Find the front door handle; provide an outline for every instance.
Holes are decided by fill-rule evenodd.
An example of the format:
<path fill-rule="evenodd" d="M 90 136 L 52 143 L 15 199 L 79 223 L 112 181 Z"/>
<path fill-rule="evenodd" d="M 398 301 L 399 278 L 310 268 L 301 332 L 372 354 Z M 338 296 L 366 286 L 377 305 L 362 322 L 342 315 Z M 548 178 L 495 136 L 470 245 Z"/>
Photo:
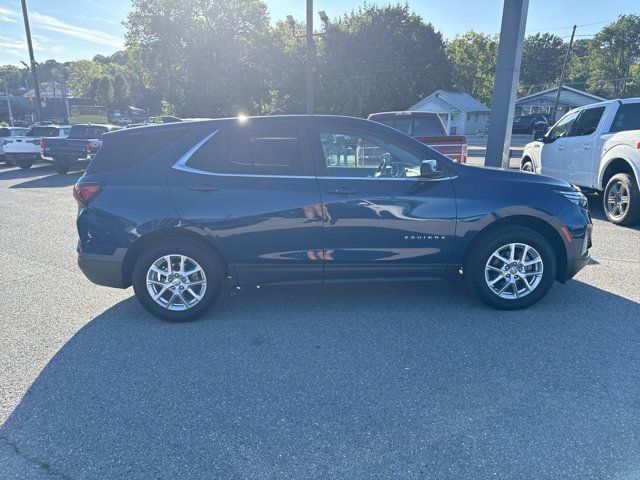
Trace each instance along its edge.
<path fill-rule="evenodd" d="M 583 145 L 583 149 L 588 150 L 591 148 L 591 145 L 587 144 L 585 145 Z"/>
<path fill-rule="evenodd" d="M 204 193 L 211 192 L 219 190 L 219 187 L 213 186 L 215 185 L 205 184 L 199 184 L 195 185 L 187 186 L 187 190 L 199 192 Z"/>
<path fill-rule="evenodd" d="M 327 192 L 328 194 L 339 195 L 352 195 L 357 193 L 357 191 L 351 189 L 343 188 L 335 188 L 337 189 L 328 190 Z"/>

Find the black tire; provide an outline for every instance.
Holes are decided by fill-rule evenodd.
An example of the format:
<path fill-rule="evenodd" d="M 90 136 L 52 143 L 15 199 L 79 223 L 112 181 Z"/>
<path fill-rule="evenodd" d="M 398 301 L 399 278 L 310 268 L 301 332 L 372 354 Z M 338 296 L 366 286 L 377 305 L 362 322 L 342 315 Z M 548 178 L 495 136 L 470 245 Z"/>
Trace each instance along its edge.
<path fill-rule="evenodd" d="M 13 161 L 14 165 L 15 165 L 22 169 L 30 169 L 33 165 L 34 161 L 30 159 L 24 160 L 26 159 L 16 159 Z"/>
<path fill-rule="evenodd" d="M 632 225 L 640 221 L 640 191 L 638 185 L 633 176 L 626 173 L 620 173 L 613 176 L 608 182 L 602 195 L 604 212 L 610 222 L 621 226 L 628 225 Z M 613 188 L 617 187 L 618 185 L 622 185 L 628 193 L 628 202 L 626 210 L 617 214 L 618 211 L 610 211 L 610 206 L 608 203 L 610 194 Z"/>
<path fill-rule="evenodd" d="M 213 254 L 205 248 L 192 240 L 175 238 L 176 239 L 161 240 L 145 250 L 138 258 L 133 268 L 132 281 L 135 294 L 138 300 L 145 309 L 157 317 L 170 322 L 182 322 L 194 319 L 202 315 L 216 303 L 222 291 L 223 281 L 223 272 Z M 206 276 L 206 289 L 202 299 L 192 307 L 181 311 L 172 311 L 156 303 L 147 289 L 147 273 L 154 262 L 165 255 L 183 255 L 189 257 L 199 264 Z"/>
<path fill-rule="evenodd" d="M 535 168 L 533 162 L 530 159 L 524 160 L 521 165 L 521 171 L 527 172 L 530 173 L 535 173 Z"/>
<path fill-rule="evenodd" d="M 53 158 L 53 166 L 55 171 L 59 174 L 67 174 L 70 168 L 69 162 L 65 159 L 57 158 Z"/>
<path fill-rule="evenodd" d="M 544 297 L 554 283 L 557 269 L 557 260 L 551 244 L 540 234 L 528 228 L 519 226 L 505 226 L 482 235 L 475 240 L 471 247 L 464 266 L 464 279 L 468 289 L 472 293 L 484 303 L 499 310 L 516 310 L 525 308 L 534 304 Z M 539 253 L 543 266 L 542 277 L 533 290 L 525 296 L 508 300 L 497 295 L 487 283 L 485 279 L 485 268 L 493 253 L 501 247 L 512 243 L 523 243 L 533 248 Z"/>

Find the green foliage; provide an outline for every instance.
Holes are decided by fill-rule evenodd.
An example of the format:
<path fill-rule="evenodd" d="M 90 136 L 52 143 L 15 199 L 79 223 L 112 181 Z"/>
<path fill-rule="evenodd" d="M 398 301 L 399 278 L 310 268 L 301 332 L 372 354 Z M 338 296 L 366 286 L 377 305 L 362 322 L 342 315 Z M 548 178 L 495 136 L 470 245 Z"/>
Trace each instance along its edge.
<path fill-rule="evenodd" d="M 345 15 L 337 21 L 330 23 L 319 49 L 318 80 L 318 111 L 337 114 L 364 115 L 374 112 L 406 109 L 436 89 L 448 86 L 451 73 L 451 66 L 446 54 L 441 34 L 435 31 L 432 25 L 423 21 L 421 17 L 411 12 L 406 5 L 380 7 L 366 5 Z"/>
<path fill-rule="evenodd" d="M 589 78 L 588 85 L 590 89 L 601 94 L 610 95 L 614 97 L 620 97 L 626 94 L 628 80 L 633 66 L 640 62 L 640 15 L 622 15 L 613 23 L 606 26 L 591 40 L 589 54 Z"/>
<path fill-rule="evenodd" d="M 179 2 L 172 0 L 133 0 L 133 8 L 127 19 L 126 43 L 135 59 L 145 72 L 146 87 L 161 90 L 165 99 L 175 106 L 178 115 L 205 116 L 234 115 L 240 112 L 254 113 L 254 107 L 269 97 L 270 61 L 274 59 L 271 30 L 265 4 L 259 0 L 186 0 Z"/>
<path fill-rule="evenodd" d="M 529 94 L 556 85 L 560 77 L 564 58 L 567 46 L 559 36 L 548 33 L 536 33 L 525 38 L 523 46 L 522 60 L 520 74 L 520 83 L 521 91 L 525 94 Z"/>
<path fill-rule="evenodd" d="M 490 105 L 492 99 L 498 46 L 498 40 L 496 36 L 482 34 L 472 30 L 451 40 L 447 46 L 447 52 L 453 66 L 453 87 L 459 90 L 467 92 L 485 104 Z"/>

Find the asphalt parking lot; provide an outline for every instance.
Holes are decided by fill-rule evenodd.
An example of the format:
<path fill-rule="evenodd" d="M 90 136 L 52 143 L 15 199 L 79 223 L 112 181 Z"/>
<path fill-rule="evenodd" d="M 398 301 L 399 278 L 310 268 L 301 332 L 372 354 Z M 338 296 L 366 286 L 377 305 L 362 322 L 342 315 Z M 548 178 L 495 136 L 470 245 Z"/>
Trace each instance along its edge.
<path fill-rule="evenodd" d="M 612 227 L 594 200 L 594 261 L 570 283 L 555 286 L 541 303 L 521 312 L 496 312 L 471 299 L 462 288 L 443 283 L 283 288 L 267 288 L 229 297 L 203 321 L 179 325 L 160 322 L 143 311 L 129 291 L 112 290 L 91 285 L 75 267 L 75 206 L 70 190 L 78 175 L 57 175 L 46 165 L 27 171 L 0 167 L 0 288 L 0 478 L 105 478 L 370 479 L 409 478 L 458 479 L 640 479 L 640 228 Z"/>

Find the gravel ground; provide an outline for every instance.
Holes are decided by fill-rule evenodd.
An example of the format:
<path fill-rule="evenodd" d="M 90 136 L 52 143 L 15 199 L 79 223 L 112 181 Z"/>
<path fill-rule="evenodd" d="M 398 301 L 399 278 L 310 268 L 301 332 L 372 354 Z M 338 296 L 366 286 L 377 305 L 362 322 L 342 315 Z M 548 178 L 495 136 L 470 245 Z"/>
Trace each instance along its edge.
<path fill-rule="evenodd" d="M 56 478 L 101 479 L 111 478 L 354 479 L 424 478 L 443 479 L 540 479 L 640 479 L 640 229 L 615 227 L 604 220 L 595 200 L 593 262 L 567 285 L 556 284 L 544 301 L 523 312 L 495 312 L 472 300 L 461 287 L 443 284 L 267 288 L 227 298 L 205 320 L 181 325 L 166 324 L 144 313 L 130 292 L 93 286 L 75 266 L 74 204 L 70 190 L 78 175 L 55 175 L 50 167 L 38 166 L 29 171 L 0 168 L 0 290 L 0 479 Z"/>

